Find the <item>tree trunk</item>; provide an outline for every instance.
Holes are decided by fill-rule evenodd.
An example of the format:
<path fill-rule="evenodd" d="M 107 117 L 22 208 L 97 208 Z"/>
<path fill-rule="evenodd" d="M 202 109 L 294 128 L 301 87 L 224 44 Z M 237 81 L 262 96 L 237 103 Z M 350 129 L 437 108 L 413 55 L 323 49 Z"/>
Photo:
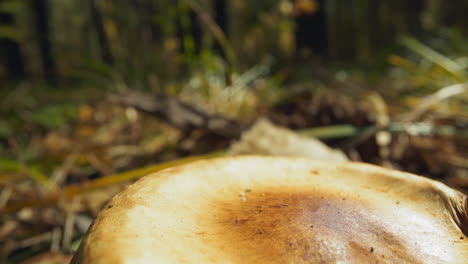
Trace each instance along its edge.
<path fill-rule="evenodd" d="M 101 13 L 99 10 L 98 6 L 96 4 L 95 0 L 88 0 L 89 5 L 91 13 L 91 17 L 92 21 L 95 26 L 96 33 L 98 38 L 101 52 L 101 57 L 103 62 L 107 64 L 113 64 L 114 60 L 110 47 L 107 35 L 104 28 L 104 25 Z"/>
<path fill-rule="evenodd" d="M 328 44 L 328 40 L 326 20 L 325 0 L 317 0 L 318 4 L 318 10 L 312 13 L 300 13 L 296 14 L 296 29 L 295 33 L 296 43 L 296 51 L 299 52 L 299 56 L 305 55 L 311 53 L 316 56 L 327 57 L 329 53 Z"/>
<path fill-rule="evenodd" d="M 23 58 L 20 49 L 19 43 L 11 39 L 4 38 L 0 38 L 0 59 L 4 64 L 9 78 L 18 80 L 26 78 L 26 73 Z M 4 26 L 15 27 L 14 18 L 11 14 L 0 12 L 0 26 Z"/>
<path fill-rule="evenodd" d="M 406 10 L 408 10 L 405 15 L 406 17 L 406 22 L 409 33 L 416 36 L 420 34 L 422 30 L 422 27 L 421 14 L 424 9 L 424 6 L 426 1 L 418 0 L 413 0 L 409 1 L 405 1 L 406 5 Z"/>
<path fill-rule="evenodd" d="M 224 33 L 226 35 L 228 28 L 228 22 L 227 5 L 226 0 L 214 0 L 213 6 L 214 12 L 214 19 L 216 23 L 219 27 Z M 215 42 L 215 50 L 218 52 L 226 59 L 226 54 L 224 54 L 223 48 L 220 46 L 218 42 Z"/>
<path fill-rule="evenodd" d="M 149 47 L 156 42 L 160 33 L 158 29 L 152 21 L 152 17 L 156 14 L 156 8 L 154 2 L 151 0 L 132 0 L 134 6 L 141 18 L 139 25 L 141 32 L 142 38 L 146 47 Z"/>
<path fill-rule="evenodd" d="M 43 72 L 45 78 L 50 85 L 57 85 L 57 72 L 51 45 L 50 38 L 51 33 L 49 27 L 49 0 L 35 0 L 31 1 L 33 10 L 35 14 L 35 26 L 41 57 Z"/>
<path fill-rule="evenodd" d="M 202 28 L 198 20 L 197 15 L 187 3 L 186 1 L 182 0 L 176 0 L 178 7 L 178 11 L 177 24 L 179 40 L 180 40 L 183 53 L 188 57 L 192 57 L 196 54 L 198 54 L 201 48 Z"/>

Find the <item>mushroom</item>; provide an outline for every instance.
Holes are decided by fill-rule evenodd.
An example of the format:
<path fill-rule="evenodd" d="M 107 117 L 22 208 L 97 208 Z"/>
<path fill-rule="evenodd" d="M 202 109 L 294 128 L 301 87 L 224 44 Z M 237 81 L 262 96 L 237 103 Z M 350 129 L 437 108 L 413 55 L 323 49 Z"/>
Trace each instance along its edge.
<path fill-rule="evenodd" d="M 89 230 L 72 262 L 77 263 L 433 263 L 468 263 L 468 201 L 465 195 L 438 182 L 411 174 L 361 163 L 348 163 L 316 161 L 300 158 L 244 156 L 212 159 L 172 168 L 144 177 L 113 198 L 101 212 Z"/>

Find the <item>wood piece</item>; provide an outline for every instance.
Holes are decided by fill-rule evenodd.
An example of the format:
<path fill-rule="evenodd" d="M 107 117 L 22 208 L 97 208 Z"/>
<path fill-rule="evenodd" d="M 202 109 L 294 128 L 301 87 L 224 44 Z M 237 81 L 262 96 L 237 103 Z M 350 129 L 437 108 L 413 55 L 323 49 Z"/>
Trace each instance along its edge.
<path fill-rule="evenodd" d="M 185 132 L 189 132 L 196 129 L 206 130 L 211 133 L 229 138 L 237 138 L 246 127 L 242 122 L 220 115 L 210 113 L 195 106 L 188 103 L 184 102 L 177 98 L 165 95 L 152 95 L 135 92 L 130 92 L 119 95 L 114 95 L 110 97 L 110 101 L 117 103 L 145 112 L 152 115 Z"/>

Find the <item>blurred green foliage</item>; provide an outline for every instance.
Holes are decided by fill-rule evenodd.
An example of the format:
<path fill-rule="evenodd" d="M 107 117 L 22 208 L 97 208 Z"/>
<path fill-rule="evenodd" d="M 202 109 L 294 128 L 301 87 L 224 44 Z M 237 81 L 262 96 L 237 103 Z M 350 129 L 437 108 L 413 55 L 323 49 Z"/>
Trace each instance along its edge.
<path fill-rule="evenodd" d="M 29 134 L 36 128 L 45 130 L 62 127 L 76 118 L 77 105 L 104 97 L 106 93 L 137 89 L 182 96 L 206 105 L 210 110 L 221 111 L 212 101 L 220 102 L 234 114 L 246 114 L 246 100 L 253 94 L 261 97 L 260 101 L 271 102 L 288 92 L 285 87 L 292 81 L 317 83 L 317 89 L 323 89 L 320 82 L 311 79 L 323 80 L 323 70 L 338 73 L 332 77 L 345 83 L 351 71 L 372 79 L 388 70 L 388 61 L 399 68 L 391 73 L 398 78 L 411 79 L 413 87 L 394 91 L 399 94 L 418 93 L 423 94 L 453 83 L 465 81 L 467 77 L 468 23 L 462 10 L 468 7 L 467 1 L 454 0 L 449 7 L 441 0 L 326 1 L 322 0 L 237 1 L 217 0 L 136 0 L 131 1 L 63 0 L 2 0 L 0 5 L 0 79 L 3 85 L 0 90 L 0 139 Z M 326 46 L 316 46 L 321 41 Z M 259 87 L 259 77 L 263 82 Z"/>
<path fill-rule="evenodd" d="M 211 64 L 210 60 L 221 61 L 228 77 L 245 71 L 270 58 L 274 58 L 275 68 L 288 67 L 303 62 L 303 58 L 321 58 L 328 64 L 347 62 L 356 65 L 369 63 L 374 64 L 385 63 L 385 57 L 398 46 L 397 39 L 402 35 L 421 37 L 436 33 L 440 28 L 460 32 L 460 36 L 468 32 L 468 25 L 462 13 L 453 11 L 466 8 L 468 4 L 460 0 L 452 1 L 450 7 L 444 6 L 441 0 L 419 0 L 409 2 L 405 0 L 359 1 L 285 0 L 278 1 L 216 0 L 156 0 L 113 1 L 41 0 L 35 5 L 23 0 L 3 0 L 0 6 L 0 39 L 12 39 L 18 46 L 27 78 L 40 79 L 46 72 L 57 75 L 62 85 L 70 81 L 80 80 L 95 86 L 102 86 L 102 80 L 113 82 L 123 82 L 129 88 L 164 91 L 167 86 L 188 78 L 194 73 Z M 44 64 L 44 56 L 49 56 L 56 68 Z M 452 39 L 459 48 L 463 48 L 463 40 Z M 439 46 L 445 39 L 439 33 L 437 37 Z M 313 43 L 322 42 L 328 45 L 317 48 Z M 8 76 L 4 74 L 3 78 L 9 80 Z M 311 30 L 300 31 L 305 27 Z"/>

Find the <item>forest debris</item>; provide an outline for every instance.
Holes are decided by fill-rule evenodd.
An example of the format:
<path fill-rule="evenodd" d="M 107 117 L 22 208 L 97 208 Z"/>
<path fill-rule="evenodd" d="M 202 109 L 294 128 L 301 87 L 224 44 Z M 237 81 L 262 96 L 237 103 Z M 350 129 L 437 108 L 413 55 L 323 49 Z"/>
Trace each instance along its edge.
<path fill-rule="evenodd" d="M 66 255 L 55 253 L 46 252 L 33 257 L 21 263 L 26 264 L 58 264 L 69 263 L 72 257 L 71 255 Z"/>
<path fill-rule="evenodd" d="M 50 250 L 51 252 L 56 253 L 60 251 L 60 241 L 62 236 L 62 232 L 60 227 L 54 227 L 52 231 L 51 243 Z"/>
<path fill-rule="evenodd" d="M 92 215 L 96 216 L 103 207 L 108 200 L 121 191 L 129 184 L 129 180 L 126 181 L 118 182 L 117 184 L 103 187 L 96 190 L 91 191 L 87 193 L 82 194 L 81 199 L 82 199 L 81 203 L 85 206 L 87 211 L 91 211 Z"/>
<path fill-rule="evenodd" d="M 53 231 L 49 231 L 41 234 L 36 235 L 32 237 L 19 241 L 17 243 L 15 248 L 24 248 L 42 243 L 47 241 L 51 241 L 53 237 Z"/>
<path fill-rule="evenodd" d="M 468 192 L 466 191 L 468 188 L 468 174 L 467 170 L 462 170 L 460 169 L 455 172 L 453 176 L 449 176 L 446 180 L 446 181 L 449 186 L 453 186 L 465 192 L 465 194 L 468 194 Z"/>
<path fill-rule="evenodd" d="M 65 135 L 61 131 L 57 131 L 53 130 L 48 133 L 47 134 L 43 143 L 45 150 L 50 153 L 59 155 L 69 151 L 75 147 L 73 143 L 70 139 L 70 138 Z"/>
<path fill-rule="evenodd" d="M 19 223 L 16 221 L 11 220 L 7 220 L 1 225 L 0 230 L 0 241 L 5 241 L 5 239 L 11 235 L 19 226 Z"/>
<path fill-rule="evenodd" d="M 54 170 L 51 177 L 51 181 L 55 183 L 55 185 L 59 186 L 64 182 L 65 182 L 67 176 L 75 164 L 79 156 L 79 152 L 73 152 L 69 154 L 68 154 L 64 160 L 63 164 Z"/>
<path fill-rule="evenodd" d="M 9 185 L 4 186 L 1 192 L 0 193 L 0 209 L 2 209 L 7 203 L 10 198 L 10 197 L 12 193 L 12 189 L 13 189 L 12 185 L 8 184 Z"/>
<path fill-rule="evenodd" d="M 418 119 L 432 107 L 443 101 L 452 97 L 458 95 L 468 92 L 468 83 L 460 83 L 452 85 L 442 88 L 435 93 L 430 95 L 423 99 L 422 103 L 412 111 L 403 115 L 398 119 L 404 122 L 410 122 L 414 121 Z"/>
<path fill-rule="evenodd" d="M 367 99 L 374 113 L 376 125 L 379 128 L 383 128 L 388 126 L 390 122 L 389 110 L 387 105 L 385 101 L 380 94 L 376 93 L 372 93 Z M 375 140 L 378 147 L 379 155 L 382 159 L 381 164 L 387 167 L 392 167 L 390 160 L 389 162 L 390 151 L 390 144 L 392 141 L 392 135 L 389 131 L 385 130 L 380 130 L 375 132 Z"/>
<path fill-rule="evenodd" d="M 371 125 L 375 123 L 373 114 L 373 109 L 369 109 L 363 104 L 359 104 L 350 97 L 339 93 L 324 91 L 316 91 L 312 92 L 310 87 L 306 85 L 302 86 L 291 87 L 291 92 L 281 100 L 272 106 L 271 110 L 266 116 L 275 123 L 293 129 L 301 129 L 313 127 L 334 125 L 341 124 L 349 124 L 361 127 Z"/>
<path fill-rule="evenodd" d="M 110 97 L 110 101 L 117 103 L 148 113 L 156 117 L 185 132 L 189 132 L 196 129 L 206 130 L 212 133 L 229 138 L 235 138 L 239 136 L 246 126 L 239 121 L 223 116 L 209 113 L 193 105 L 186 103 L 175 97 L 164 95 L 151 95 L 135 92 L 130 92 L 122 95 L 114 95 Z"/>
<path fill-rule="evenodd" d="M 63 229 L 62 248 L 66 249 L 70 249 L 70 247 L 74 233 L 74 225 L 76 217 L 75 213 L 72 211 L 68 211 L 66 214 L 65 221 Z M 76 199 L 73 200 L 76 201 Z"/>
<path fill-rule="evenodd" d="M 93 220 L 93 218 L 87 215 L 83 214 L 76 214 L 75 224 L 78 232 L 81 233 L 85 233 L 91 225 Z"/>
<path fill-rule="evenodd" d="M 248 154 L 257 154 L 279 156 L 306 157 L 318 160 L 325 160 L 344 161 L 348 160 L 343 152 L 330 148 L 320 141 L 316 139 L 303 137 L 288 129 L 277 126 L 265 119 L 261 119 L 253 125 L 251 129 L 243 133 L 241 137 L 241 140 L 232 144 L 228 152 L 229 155 Z"/>

